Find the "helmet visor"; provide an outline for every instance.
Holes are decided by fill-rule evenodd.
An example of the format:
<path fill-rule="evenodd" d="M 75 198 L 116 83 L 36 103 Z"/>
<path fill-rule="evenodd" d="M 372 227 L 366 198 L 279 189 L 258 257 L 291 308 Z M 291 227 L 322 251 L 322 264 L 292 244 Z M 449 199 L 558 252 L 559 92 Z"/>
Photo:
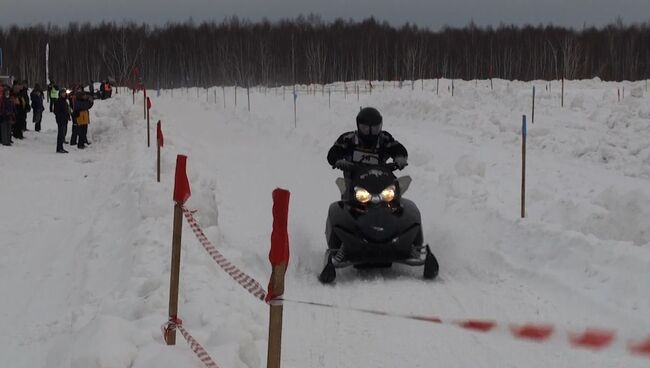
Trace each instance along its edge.
<path fill-rule="evenodd" d="M 370 135 L 374 136 L 379 135 L 382 129 L 382 124 L 371 125 L 362 123 L 358 125 L 359 132 L 363 135 L 367 135 L 366 136 Z"/>

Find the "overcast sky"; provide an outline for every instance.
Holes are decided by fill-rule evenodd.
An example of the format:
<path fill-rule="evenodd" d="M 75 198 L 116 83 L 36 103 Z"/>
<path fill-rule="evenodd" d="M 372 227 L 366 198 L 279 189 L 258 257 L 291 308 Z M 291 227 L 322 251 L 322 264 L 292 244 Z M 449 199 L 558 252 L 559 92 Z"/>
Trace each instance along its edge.
<path fill-rule="evenodd" d="M 626 23 L 650 21 L 650 0 L 181 0 L 0 0 L 0 25 L 15 24 L 21 25 L 44 23 L 66 24 L 72 21 L 81 22 L 98 22 L 102 20 L 132 20 L 154 24 L 163 24 L 168 21 L 183 21 L 192 17 L 195 21 L 212 20 L 221 21 L 225 16 L 235 15 L 257 21 L 265 17 L 271 20 L 312 13 L 319 14 L 327 21 L 338 17 L 360 19 L 371 16 L 398 25 L 409 22 L 436 30 L 445 25 L 464 26 L 472 19 L 479 25 L 497 25 L 502 22 L 509 24 L 553 24 L 580 28 L 585 24 L 598 26 L 612 22 L 619 16 Z"/>

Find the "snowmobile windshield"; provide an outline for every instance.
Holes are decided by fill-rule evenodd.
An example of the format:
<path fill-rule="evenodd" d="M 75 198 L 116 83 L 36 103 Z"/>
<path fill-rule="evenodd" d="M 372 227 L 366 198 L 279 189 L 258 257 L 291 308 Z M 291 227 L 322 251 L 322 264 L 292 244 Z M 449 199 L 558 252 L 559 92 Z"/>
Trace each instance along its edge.
<path fill-rule="evenodd" d="M 379 194 L 387 187 L 393 184 L 395 180 L 395 177 L 391 169 L 386 165 L 379 165 L 357 164 L 357 167 L 352 176 L 352 186 L 362 188 L 373 194 Z"/>
<path fill-rule="evenodd" d="M 358 128 L 360 133 L 365 136 L 370 136 L 368 135 L 377 136 L 381 132 L 382 128 L 382 124 L 372 125 L 371 125 L 363 123 L 362 124 L 358 124 Z"/>

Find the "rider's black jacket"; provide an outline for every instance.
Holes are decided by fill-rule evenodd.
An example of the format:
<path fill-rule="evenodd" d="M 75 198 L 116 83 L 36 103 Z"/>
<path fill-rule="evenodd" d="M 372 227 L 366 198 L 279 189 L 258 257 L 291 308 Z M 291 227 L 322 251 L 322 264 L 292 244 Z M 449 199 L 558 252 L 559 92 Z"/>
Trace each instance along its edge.
<path fill-rule="evenodd" d="M 330 165 L 334 166 L 337 161 L 341 159 L 345 159 L 354 162 L 373 164 L 383 164 L 390 158 L 395 158 L 401 156 L 407 159 L 408 153 L 405 147 L 393 138 L 391 134 L 385 131 L 381 131 L 375 143 L 370 145 L 365 145 L 355 130 L 341 135 L 330 149 L 327 156 L 327 159 Z"/>

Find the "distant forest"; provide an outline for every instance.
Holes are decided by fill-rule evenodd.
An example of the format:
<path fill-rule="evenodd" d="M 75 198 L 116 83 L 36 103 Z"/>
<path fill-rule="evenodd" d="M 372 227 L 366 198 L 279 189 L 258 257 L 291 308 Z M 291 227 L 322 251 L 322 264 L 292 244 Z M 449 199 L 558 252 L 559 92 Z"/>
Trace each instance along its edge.
<path fill-rule="evenodd" d="M 434 31 L 407 24 L 398 28 L 371 18 L 360 22 L 340 20 L 325 23 L 317 15 L 275 22 L 251 22 L 232 17 L 220 23 L 200 23 L 188 22 L 155 27 L 133 23 L 71 24 L 65 27 L 41 26 L 0 28 L 0 47 L 3 51 L 4 61 L 1 71 L 33 83 L 45 83 L 45 44 L 50 44 L 50 77 L 60 83 L 97 81 L 110 77 L 125 84 L 132 80 L 135 68 L 148 88 L 226 85 L 278 85 L 322 83 L 355 80 L 410 80 L 438 78 L 485 79 L 493 77 L 514 80 L 586 79 L 596 77 L 606 80 L 637 80 L 650 78 L 650 24 L 626 25 L 619 21 L 606 27 L 575 30 L 552 26 L 534 26 L 520 27 L 501 25 L 495 28 L 478 27 L 471 23 L 463 28 L 446 28 Z"/>

